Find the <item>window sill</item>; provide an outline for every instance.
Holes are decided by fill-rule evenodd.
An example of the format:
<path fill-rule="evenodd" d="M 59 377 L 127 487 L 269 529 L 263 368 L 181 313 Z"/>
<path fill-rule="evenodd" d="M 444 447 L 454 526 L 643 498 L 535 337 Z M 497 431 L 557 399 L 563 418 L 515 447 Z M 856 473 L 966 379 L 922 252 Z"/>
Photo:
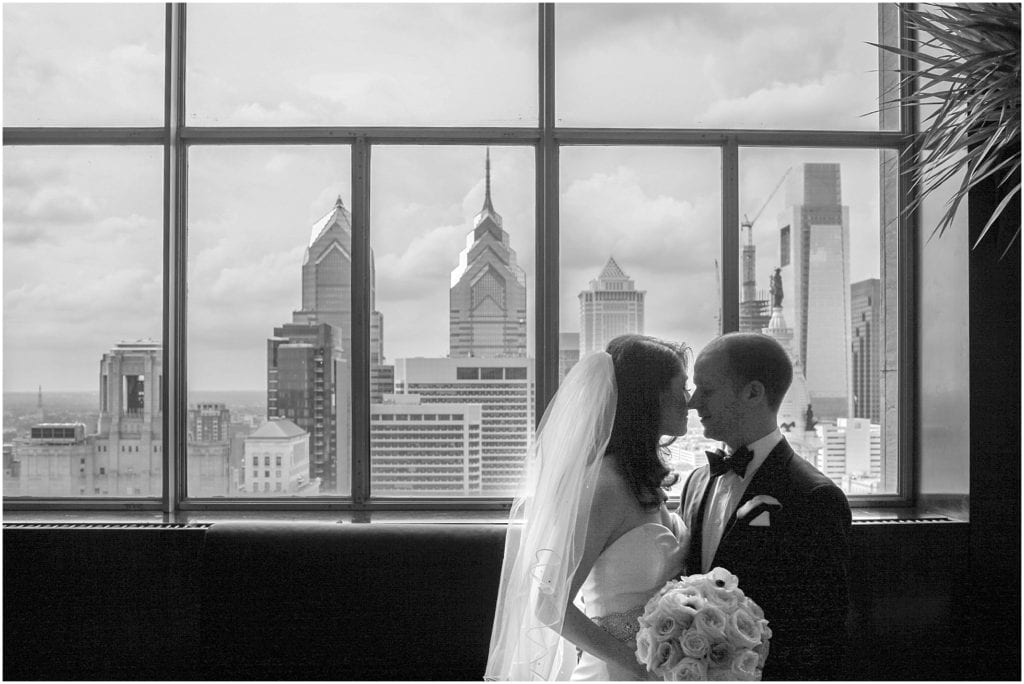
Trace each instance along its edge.
<path fill-rule="evenodd" d="M 503 508 L 472 510 L 414 508 L 414 503 L 408 508 L 396 508 L 385 510 L 252 510 L 182 511 L 170 517 L 158 511 L 74 510 L 4 510 L 3 523 L 75 524 L 113 524 L 148 525 L 170 524 L 185 525 L 202 525 L 225 521 L 301 521 L 351 523 L 388 523 L 501 524 L 508 520 L 508 511 Z M 877 507 L 852 509 L 854 524 L 943 523 L 957 522 L 966 523 L 969 519 L 966 497 L 945 498 L 925 500 L 918 507 Z"/>

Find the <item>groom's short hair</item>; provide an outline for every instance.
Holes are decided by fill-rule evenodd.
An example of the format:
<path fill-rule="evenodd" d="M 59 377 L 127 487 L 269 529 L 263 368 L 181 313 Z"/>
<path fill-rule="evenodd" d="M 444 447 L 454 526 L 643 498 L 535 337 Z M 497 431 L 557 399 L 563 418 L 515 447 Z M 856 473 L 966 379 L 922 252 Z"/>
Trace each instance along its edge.
<path fill-rule="evenodd" d="M 764 386 L 767 402 L 772 410 L 777 411 L 781 405 L 783 399 L 792 382 L 793 374 L 792 363 L 787 352 L 777 340 L 770 336 L 758 333 L 735 332 L 723 335 L 713 340 L 706 351 L 720 353 L 724 356 L 727 372 L 737 388 L 753 381 L 758 381 Z"/>

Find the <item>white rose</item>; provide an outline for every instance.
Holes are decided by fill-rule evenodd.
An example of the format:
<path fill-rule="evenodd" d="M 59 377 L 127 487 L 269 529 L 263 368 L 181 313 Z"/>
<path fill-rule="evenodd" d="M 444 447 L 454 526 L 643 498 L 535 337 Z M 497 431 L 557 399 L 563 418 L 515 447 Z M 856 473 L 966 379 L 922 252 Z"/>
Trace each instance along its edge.
<path fill-rule="evenodd" d="M 639 663 L 650 666 L 652 651 L 652 644 L 650 636 L 647 631 L 641 631 L 636 638 L 636 658 Z"/>
<path fill-rule="evenodd" d="M 695 615 L 693 626 L 707 636 L 711 642 L 715 642 L 720 641 L 726 638 L 725 632 L 727 625 L 727 619 L 725 613 L 718 608 L 712 605 L 706 605 Z"/>
<path fill-rule="evenodd" d="M 709 660 L 712 668 L 728 668 L 733 656 L 733 650 L 727 642 L 723 642 L 712 643 L 708 655 Z"/>
<path fill-rule="evenodd" d="M 762 625 L 746 611 L 742 608 L 737 610 L 729 616 L 726 631 L 728 637 L 737 647 L 750 649 L 755 647 L 761 643 L 762 633 Z"/>
<path fill-rule="evenodd" d="M 654 651 L 649 669 L 659 674 L 663 674 L 668 670 L 676 666 L 683 657 L 682 649 L 677 641 L 663 641 L 654 646 Z"/>
<path fill-rule="evenodd" d="M 667 673 L 667 681 L 702 681 L 706 679 L 708 674 L 708 669 L 706 664 L 702 661 L 688 657 L 683 657 L 680 662 Z"/>
<path fill-rule="evenodd" d="M 759 655 L 758 668 L 763 668 L 766 662 L 769 652 L 769 643 L 767 639 L 755 650 Z"/>
<path fill-rule="evenodd" d="M 663 597 L 661 607 L 667 615 L 671 616 L 683 629 L 687 629 L 691 625 L 696 614 L 704 605 L 704 600 L 697 595 L 684 592 L 673 592 Z"/>
<path fill-rule="evenodd" d="M 746 601 L 742 605 L 758 620 L 764 619 L 764 613 L 762 608 L 758 604 L 748 597 Z"/>
<path fill-rule="evenodd" d="M 751 650 L 745 649 L 737 652 L 734 656 L 731 665 L 731 673 L 736 679 L 748 681 L 758 679 L 759 677 L 758 666 L 759 658 L 758 654 Z"/>
<path fill-rule="evenodd" d="M 740 597 L 737 592 L 739 590 L 732 590 L 715 587 L 709 590 L 708 600 L 727 612 L 731 612 L 740 606 Z"/>
<path fill-rule="evenodd" d="M 667 614 L 662 614 L 658 621 L 654 623 L 652 627 L 654 634 L 658 641 L 665 641 L 677 637 L 682 633 L 683 627 L 676 619 Z"/>
<path fill-rule="evenodd" d="M 706 635 L 692 629 L 686 631 L 682 636 L 680 642 L 684 655 L 693 658 L 703 658 L 710 650 L 711 644 Z"/>

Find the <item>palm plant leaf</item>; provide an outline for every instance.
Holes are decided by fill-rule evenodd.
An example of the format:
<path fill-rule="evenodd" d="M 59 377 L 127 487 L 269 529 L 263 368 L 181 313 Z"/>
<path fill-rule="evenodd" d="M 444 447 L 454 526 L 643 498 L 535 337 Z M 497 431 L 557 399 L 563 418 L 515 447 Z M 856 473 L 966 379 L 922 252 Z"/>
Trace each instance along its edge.
<path fill-rule="evenodd" d="M 962 3 L 922 5 L 918 7 L 900 6 L 909 24 L 918 34 L 903 47 L 870 43 L 878 48 L 911 60 L 917 66 L 903 70 L 897 86 L 902 94 L 882 103 L 886 105 L 912 105 L 928 109 L 920 124 L 922 129 L 907 147 L 901 161 L 914 193 L 903 211 L 912 212 L 939 186 L 963 174 L 932 234 L 941 236 L 953 221 L 960 204 L 979 183 L 995 177 L 1000 198 L 975 243 L 975 247 L 988 233 L 1011 201 L 1019 201 L 1021 154 L 1020 129 L 1020 3 Z M 1011 245 L 1020 235 L 1020 224 L 1012 228 Z"/>

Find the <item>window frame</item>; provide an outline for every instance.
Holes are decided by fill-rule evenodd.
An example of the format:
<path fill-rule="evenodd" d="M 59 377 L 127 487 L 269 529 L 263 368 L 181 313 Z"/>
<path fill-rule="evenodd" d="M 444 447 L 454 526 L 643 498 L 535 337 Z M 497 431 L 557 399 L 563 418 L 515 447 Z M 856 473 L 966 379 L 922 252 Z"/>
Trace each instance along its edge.
<path fill-rule="evenodd" d="M 166 379 L 159 391 L 163 407 L 163 494 L 152 498 L 4 498 L 4 510 L 90 510 L 161 511 L 166 517 L 192 511 L 469 511 L 508 510 L 511 498 L 375 498 L 370 490 L 370 346 L 369 237 L 370 171 L 373 148 L 394 145 L 509 145 L 535 148 L 535 317 L 533 331 L 536 354 L 535 418 L 538 422 L 558 386 L 559 156 L 562 147 L 597 145 L 717 148 L 721 153 L 722 221 L 721 267 L 722 331 L 728 332 L 739 328 L 740 262 L 739 151 L 745 147 L 837 148 L 891 150 L 899 159 L 912 152 L 910 140 L 918 125 L 915 107 L 884 105 L 881 117 L 899 117 L 897 129 L 873 131 L 558 127 L 555 106 L 555 4 L 537 4 L 539 116 L 537 126 L 187 126 L 185 95 L 187 3 L 165 4 L 164 126 L 152 127 L 4 127 L 4 146 L 58 145 L 65 146 L 133 145 L 160 146 L 164 151 L 163 210 L 163 366 Z M 241 496 L 228 499 L 190 498 L 186 494 L 187 437 L 187 176 L 189 147 L 212 145 L 313 145 L 344 145 L 351 149 L 352 209 L 352 329 L 357 332 L 352 339 L 352 490 L 349 496 L 319 496 L 306 499 Z M 898 491 L 891 494 L 850 496 L 852 508 L 913 507 L 919 421 L 914 401 L 917 383 L 915 309 L 917 213 L 904 214 L 899 206 L 894 215 L 897 274 L 898 382 Z M 879 21 L 880 39 L 911 46 L 913 37 L 897 4 L 878 4 L 888 17 Z M 897 201 L 911 195 L 908 180 L 899 173 Z M 911 67 L 909 58 L 900 57 L 901 68 Z M 882 73 L 892 87 L 897 77 Z M 900 88 L 905 95 L 911 84 L 902 82 Z M 889 236 L 880 248 L 884 257 Z"/>

